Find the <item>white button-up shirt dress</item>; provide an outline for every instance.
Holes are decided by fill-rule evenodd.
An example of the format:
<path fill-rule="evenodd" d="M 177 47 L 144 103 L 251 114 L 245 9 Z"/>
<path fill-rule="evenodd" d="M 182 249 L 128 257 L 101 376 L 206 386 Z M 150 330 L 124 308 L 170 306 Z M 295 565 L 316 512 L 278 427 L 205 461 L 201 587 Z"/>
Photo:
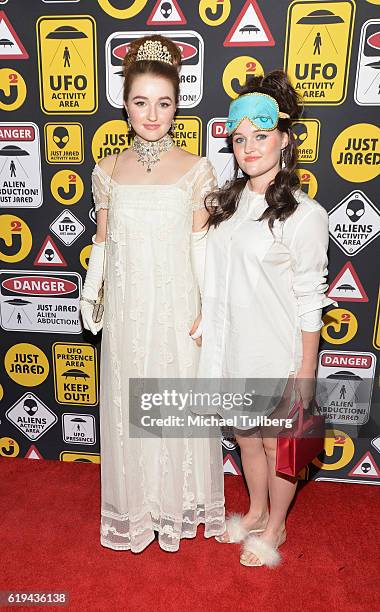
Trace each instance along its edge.
<path fill-rule="evenodd" d="M 272 234 L 267 220 L 257 221 L 268 205 L 264 196 L 251 191 L 247 182 L 235 213 L 216 228 L 212 227 L 208 234 L 207 243 L 204 288 L 202 303 L 202 347 L 198 375 L 203 378 L 281 379 L 285 383 L 289 376 L 300 368 L 302 361 L 302 338 L 300 316 L 328 305 L 337 303 L 325 296 L 327 268 L 328 228 L 328 216 L 325 209 L 301 190 L 294 193 L 299 205 L 292 215 L 283 222 L 275 221 Z"/>

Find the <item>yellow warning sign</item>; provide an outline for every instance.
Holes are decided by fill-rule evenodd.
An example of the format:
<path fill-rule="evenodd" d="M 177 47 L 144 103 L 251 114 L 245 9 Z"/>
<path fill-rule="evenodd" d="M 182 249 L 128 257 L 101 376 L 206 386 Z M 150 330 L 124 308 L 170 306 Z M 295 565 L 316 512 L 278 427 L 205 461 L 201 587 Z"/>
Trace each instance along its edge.
<path fill-rule="evenodd" d="M 96 349 L 93 345 L 84 343 L 67 343 L 55 342 L 52 347 L 54 367 L 54 375 L 55 397 L 57 402 L 64 404 L 96 405 L 98 401 L 98 378 Z"/>
<path fill-rule="evenodd" d="M 200 17 L 204 23 L 210 26 L 218 26 L 225 22 L 228 18 L 230 14 L 231 8 L 231 4 L 230 0 L 200 0 L 199 5 L 199 13 Z"/>
<path fill-rule="evenodd" d="M 46 379 L 49 373 L 49 362 L 43 350 L 36 346 L 28 343 L 19 343 L 10 347 L 4 357 L 4 367 L 10 378 L 20 385 L 28 387 L 40 385 Z"/>
<path fill-rule="evenodd" d="M 195 155 L 200 155 L 202 150 L 202 123 L 200 118 L 195 116 L 178 116 L 174 119 L 176 124 L 173 133 L 174 141 L 176 145 Z"/>
<path fill-rule="evenodd" d="M 126 121 L 120 120 L 110 120 L 100 125 L 93 136 L 92 145 L 92 154 L 95 161 L 96 162 L 105 157 L 114 154 L 119 153 L 127 148 L 131 145 L 133 140 L 128 128 Z"/>
<path fill-rule="evenodd" d="M 331 160 L 334 168 L 338 175 L 347 181 L 359 183 L 371 180 L 378 177 L 379 173 L 380 153 L 380 129 L 377 125 L 365 123 L 359 123 L 347 127 L 337 136 L 331 150 Z"/>
<path fill-rule="evenodd" d="M 92 16 L 86 15 L 71 15 L 66 17 L 62 16 L 51 16 L 39 18 L 36 25 L 39 67 L 40 101 L 42 110 L 48 114 L 72 113 L 77 114 L 93 114 L 97 109 L 96 24 Z"/>
<path fill-rule="evenodd" d="M 58 171 L 52 178 L 50 185 L 52 196 L 59 202 L 65 206 L 68 205 L 72 205 L 76 203 L 82 198 L 84 191 L 84 185 L 82 179 L 78 173 L 72 170 L 65 170 L 67 169 Z"/>
<path fill-rule="evenodd" d="M 147 4 L 148 0 L 132 0 L 132 2 L 129 0 L 124 3 L 130 5 L 125 8 L 116 8 L 113 4 L 112 0 L 98 0 L 99 6 L 108 14 L 112 17 L 118 19 L 129 19 L 135 16 L 142 11 Z"/>
<path fill-rule="evenodd" d="M 295 0 L 288 8 L 284 69 L 289 75 L 293 85 L 297 91 L 302 96 L 305 105 L 337 105 L 342 103 L 346 98 L 355 11 L 355 4 L 353 0 L 311 2 L 307 0 Z"/>
<path fill-rule="evenodd" d="M 32 245 L 32 235 L 29 227 L 25 221 L 19 217 L 12 214 L 5 214 L 0 216 L 0 261 L 11 263 L 15 263 L 23 260 L 30 252 Z"/>
<path fill-rule="evenodd" d="M 324 340 L 332 344 L 344 344 L 353 339 L 357 332 L 358 326 L 358 322 L 356 316 L 351 311 L 340 308 L 336 308 L 328 311 L 323 317 L 323 321 L 324 325 L 321 330 L 321 334 Z"/>
<path fill-rule="evenodd" d="M 90 462 L 98 464 L 100 463 L 100 455 L 95 453 L 83 453 L 79 452 L 75 453 L 73 452 L 63 451 L 60 453 L 59 460 L 67 462 Z"/>
<path fill-rule="evenodd" d="M 317 193 L 318 189 L 318 184 L 316 176 L 311 172 L 307 169 L 301 168 L 297 168 L 296 172 L 300 181 L 301 188 L 310 198 L 314 199 Z"/>
<path fill-rule="evenodd" d="M 51 164 L 55 163 L 64 164 L 68 163 L 73 164 L 81 164 L 84 158 L 83 135 L 83 127 L 80 123 L 71 122 L 67 123 L 48 123 L 44 125 L 45 148 L 45 153 L 46 161 Z"/>
<path fill-rule="evenodd" d="M 298 153 L 298 162 L 309 163 L 315 162 L 318 158 L 320 133 L 320 121 L 317 119 L 303 119 L 292 122 L 292 130 L 294 134 Z"/>
<path fill-rule="evenodd" d="M 16 440 L 8 437 L 2 437 L 0 440 L 0 457 L 15 457 L 19 455 L 20 447 Z"/>
<path fill-rule="evenodd" d="M 13 111 L 21 107 L 26 98 L 27 92 L 26 84 L 21 74 L 16 71 L 16 70 L 8 68 L 2 68 L 0 71 L 1 96 L 0 97 L 0 110 Z"/>
<path fill-rule="evenodd" d="M 233 99 L 237 98 L 242 87 L 246 84 L 247 80 L 250 76 L 259 76 L 264 74 L 263 68 L 260 62 L 255 58 L 248 56 L 239 56 L 231 60 L 226 66 L 223 73 L 222 81 L 225 92 Z"/>
<path fill-rule="evenodd" d="M 346 466 L 352 459 L 354 455 L 355 449 L 353 441 L 348 434 L 342 431 L 334 429 L 325 431 L 325 456 L 321 462 L 318 458 L 314 459 L 312 463 L 322 470 L 339 470 Z"/>

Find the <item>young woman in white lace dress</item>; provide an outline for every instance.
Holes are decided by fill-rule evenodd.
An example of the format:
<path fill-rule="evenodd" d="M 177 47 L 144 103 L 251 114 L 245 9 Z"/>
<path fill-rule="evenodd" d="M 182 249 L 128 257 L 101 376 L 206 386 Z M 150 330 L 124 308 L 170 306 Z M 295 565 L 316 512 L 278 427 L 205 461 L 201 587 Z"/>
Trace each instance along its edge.
<path fill-rule="evenodd" d="M 95 167 L 92 176 L 97 225 L 81 300 L 81 309 L 84 326 L 96 334 L 103 325 L 101 352 L 100 388 L 101 476 L 101 544 L 112 549 L 140 552 L 154 540 L 157 531 L 159 546 L 168 551 L 178 551 L 180 539 L 195 537 L 199 523 L 205 524 L 205 537 L 220 535 L 225 530 L 222 453 L 220 440 L 216 438 L 178 438 L 129 437 L 129 378 L 196 378 L 200 348 L 188 334 L 199 314 L 205 250 L 204 227 L 208 214 L 203 205 L 204 196 L 216 186 L 215 173 L 207 159 L 197 157 L 175 146 L 169 133 L 178 102 L 180 51 L 173 42 L 155 35 L 132 42 L 124 62 L 124 99 L 129 122 L 135 133 L 133 146 L 117 155 L 102 159 Z M 101 284 L 104 256 L 105 260 L 105 307 L 103 320 L 99 325 L 92 321 L 92 303 Z"/>

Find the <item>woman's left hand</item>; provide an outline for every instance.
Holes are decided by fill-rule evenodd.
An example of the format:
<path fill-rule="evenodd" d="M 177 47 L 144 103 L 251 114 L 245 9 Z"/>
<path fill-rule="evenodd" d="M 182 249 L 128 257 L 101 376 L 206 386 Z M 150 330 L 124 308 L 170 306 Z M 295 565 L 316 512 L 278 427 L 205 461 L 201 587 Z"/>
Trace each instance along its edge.
<path fill-rule="evenodd" d="M 196 336 L 192 338 L 199 347 L 202 345 L 202 316 L 200 313 L 197 318 L 195 320 L 189 332 L 190 337 L 191 336 Z"/>
<path fill-rule="evenodd" d="M 303 407 L 306 411 L 308 408 L 310 403 L 314 397 L 315 391 L 316 373 L 314 368 L 301 367 L 296 376 L 295 386 L 296 400 L 297 402 L 302 401 Z"/>

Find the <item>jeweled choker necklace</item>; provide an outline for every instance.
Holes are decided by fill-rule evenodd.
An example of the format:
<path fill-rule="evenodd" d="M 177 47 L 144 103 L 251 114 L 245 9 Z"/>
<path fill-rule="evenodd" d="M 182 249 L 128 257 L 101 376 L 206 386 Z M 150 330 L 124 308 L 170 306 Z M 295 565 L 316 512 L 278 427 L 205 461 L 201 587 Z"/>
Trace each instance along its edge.
<path fill-rule="evenodd" d="M 174 146 L 174 140 L 167 134 L 157 141 L 147 141 L 136 135 L 133 142 L 132 148 L 136 153 L 138 157 L 137 161 L 143 164 L 146 168 L 147 172 L 151 172 L 152 166 L 160 161 L 160 154 L 167 151 Z"/>

